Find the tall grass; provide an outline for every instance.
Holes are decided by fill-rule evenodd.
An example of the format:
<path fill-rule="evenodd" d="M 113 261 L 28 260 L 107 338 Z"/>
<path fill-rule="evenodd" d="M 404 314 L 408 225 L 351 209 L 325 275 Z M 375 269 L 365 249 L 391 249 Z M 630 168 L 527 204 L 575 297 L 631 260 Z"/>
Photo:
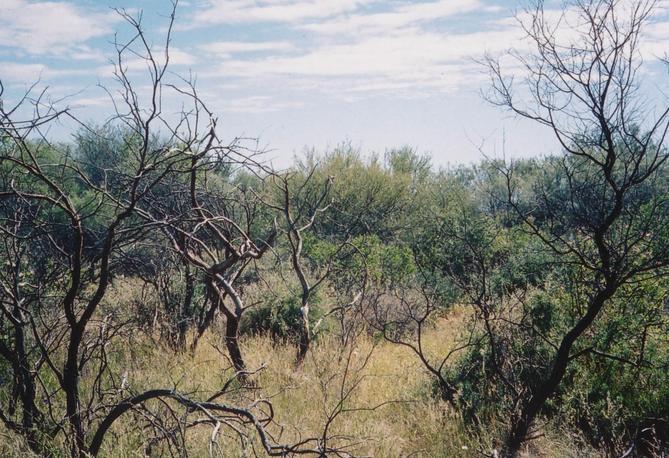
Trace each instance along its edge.
<path fill-rule="evenodd" d="M 241 340 L 249 368 L 264 368 L 252 377 L 255 388 L 250 394 L 246 391 L 232 392 L 221 400 L 232 404 L 248 402 L 252 399 L 270 399 L 275 413 L 275 425 L 270 428 L 276 440 L 282 443 L 293 443 L 308 437 L 320 437 L 330 418 L 329 435 L 336 444 L 356 456 L 399 457 L 460 457 L 481 456 L 479 452 L 490 452 L 497 433 L 495 426 L 477 437 L 466 428 L 458 414 L 432 392 L 432 380 L 409 349 L 362 335 L 351 346 L 342 349 L 335 337 L 326 336 L 317 342 L 302 365 L 295 365 L 296 349 L 290 345 L 278 345 L 268 337 L 248 336 Z M 116 342 L 110 354 L 114 359 L 114 367 L 125 375 L 130 389 L 136 391 L 158 387 L 173 387 L 192 396 L 204 397 L 220 389 L 233 374 L 216 330 L 208 334 L 194 353 L 177 354 L 143 335 L 136 335 L 125 342 Z M 157 444 L 148 451 L 146 437 L 151 431 L 143 429 L 142 412 L 123 417 L 115 425 L 105 441 L 101 455 L 111 457 L 169 456 L 171 450 L 164 444 Z M 188 456 L 207 456 L 212 449 L 216 457 L 264 456 L 258 443 L 252 437 L 244 446 L 233 431 L 222 428 L 216 446 L 210 449 L 211 427 L 201 426 L 185 432 Z M 425 337 L 426 349 L 435 356 L 446 353 L 452 346 L 461 329 L 465 315 L 461 309 L 456 310 L 438 321 Z M 547 428 L 546 436 L 532 443 L 527 455 L 547 457 L 586 456 L 586 451 L 572 450 L 570 442 Z M 13 457 L 29 456 L 20 439 L 0 429 L 0 456 Z M 161 411 L 160 403 L 154 402 L 150 407 L 155 411 Z M 55 456 L 66 456 L 64 451 L 54 450 Z"/>

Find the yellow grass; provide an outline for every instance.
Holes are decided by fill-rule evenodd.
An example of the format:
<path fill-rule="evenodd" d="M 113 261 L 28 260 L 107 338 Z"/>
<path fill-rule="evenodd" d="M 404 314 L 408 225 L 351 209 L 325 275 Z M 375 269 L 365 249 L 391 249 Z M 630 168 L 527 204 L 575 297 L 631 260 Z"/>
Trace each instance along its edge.
<path fill-rule="evenodd" d="M 243 349 L 249 368 L 266 368 L 252 377 L 258 389 L 244 394 L 231 393 L 219 400 L 231 404 L 247 404 L 251 398 L 268 398 L 274 407 L 276 425 L 270 428 L 279 443 L 290 443 L 309 437 L 320 437 L 328 417 L 341 399 L 341 391 L 354 387 L 342 406 L 353 411 L 342 412 L 330 426 L 330 435 L 339 437 L 329 444 L 345 447 L 356 456 L 399 457 L 478 457 L 477 448 L 489 452 L 491 439 L 483 438 L 481 443 L 465 429 L 461 420 L 446 403 L 436 400 L 431 390 L 431 379 L 409 349 L 364 336 L 357 340 L 354 348 L 342 350 L 333 336 L 318 341 L 300 368 L 295 366 L 295 348 L 289 345 L 274 345 L 269 338 L 256 337 L 243 339 Z M 130 388 L 136 391 L 159 387 L 174 387 L 201 399 L 220 389 L 231 374 L 222 343 L 211 332 L 194 353 L 177 354 L 149 345 L 140 338 L 119 349 L 119 371 L 127 371 Z M 146 457 L 144 433 L 132 416 L 126 416 L 117 422 L 105 442 L 101 456 L 118 457 Z M 425 346 L 435 358 L 451 349 L 467 314 L 457 309 L 448 316 L 439 320 L 425 335 Z M 252 445 L 259 456 L 263 456 L 256 441 L 249 442 L 245 450 L 231 430 L 222 429 L 214 454 L 225 457 L 254 456 Z M 584 456 L 585 452 L 570 449 L 570 444 L 561 444 L 554 436 L 537 441 L 527 455 L 552 457 L 565 456 Z M 208 425 L 187 431 L 189 456 L 208 456 L 212 429 Z M 19 440 L 6 434 L 0 434 L 0 456 L 25 456 Z M 165 456 L 166 448 L 153 448 L 152 456 Z M 161 409 L 155 402 L 151 408 Z M 347 377 L 341 376 L 348 367 Z"/>

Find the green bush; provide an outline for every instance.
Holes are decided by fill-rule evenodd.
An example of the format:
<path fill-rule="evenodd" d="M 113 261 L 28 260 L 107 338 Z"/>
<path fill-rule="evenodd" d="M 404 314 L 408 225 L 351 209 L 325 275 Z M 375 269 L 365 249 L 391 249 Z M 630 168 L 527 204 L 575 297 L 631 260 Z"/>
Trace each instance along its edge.
<path fill-rule="evenodd" d="M 652 456 L 669 443 L 669 346 L 665 337 L 669 318 L 663 308 L 664 288 L 647 284 L 645 288 L 625 288 L 593 328 L 590 334 L 580 339 L 567 373 L 556 394 L 544 407 L 541 415 L 555 424 L 577 433 L 582 441 L 610 456 L 619 456 L 635 442 L 637 456 Z M 558 289 L 534 292 L 523 304 L 522 317 L 515 313 L 522 326 L 495 323 L 494 346 L 483 328 L 478 330 L 474 343 L 451 370 L 450 376 L 458 385 L 464 418 L 472 424 L 492 425 L 507 424 L 509 418 L 518 412 L 517 402 L 521 403 L 528 399 L 532 389 L 542 383 L 551 365 L 555 349 L 546 341 L 559 342 L 556 338 L 573 320 L 571 307 L 579 301 L 561 294 Z M 519 391 L 526 386 L 529 392 Z"/>
<path fill-rule="evenodd" d="M 297 342 L 301 329 L 300 299 L 296 294 L 284 297 L 280 297 L 265 302 L 249 310 L 244 316 L 240 325 L 240 334 L 263 335 L 268 335 L 276 342 Z M 314 294 L 311 299 L 309 316 L 312 325 L 324 315 L 319 305 L 320 299 L 318 294 Z"/>
<path fill-rule="evenodd" d="M 561 420 L 566 424 L 577 425 L 590 444 L 611 454 L 619 454 L 635 440 L 638 447 L 647 447 L 646 451 L 637 451 L 641 455 L 652 455 L 652 444 L 669 445 L 669 348 L 666 331 L 669 324 L 669 317 L 664 309 L 664 286 L 647 282 L 643 288 L 627 288 L 621 300 L 615 301 L 608 313 L 604 315 L 588 344 L 596 349 L 598 353 L 587 353 L 578 359 L 572 366 L 559 402 L 562 407 Z"/>

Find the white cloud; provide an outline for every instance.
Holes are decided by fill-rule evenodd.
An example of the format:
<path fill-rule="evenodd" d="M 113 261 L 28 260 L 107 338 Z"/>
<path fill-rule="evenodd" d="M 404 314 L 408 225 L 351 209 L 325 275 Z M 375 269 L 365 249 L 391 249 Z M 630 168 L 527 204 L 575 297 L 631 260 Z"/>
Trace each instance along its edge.
<path fill-rule="evenodd" d="M 331 20 L 306 24 L 302 28 L 315 32 L 325 34 L 358 33 L 367 33 L 381 29 L 392 29 L 420 22 L 432 21 L 476 10 L 482 10 L 487 9 L 481 0 L 440 0 L 429 2 L 408 4 L 386 12 L 367 14 L 349 15 Z"/>
<path fill-rule="evenodd" d="M 287 51 L 293 49 L 293 45 L 287 41 L 253 42 L 227 41 L 208 43 L 201 46 L 201 49 L 211 53 L 215 54 L 219 57 L 228 57 L 234 54 L 275 51 Z"/>
<path fill-rule="evenodd" d="M 80 45 L 75 47 L 68 53 L 68 57 L 75 60 L 82 61 L 102 62 L 107 60 L 107 58 L 102 50 L 98 49 L 85 45 Z"/>
<path fill-rule="evenodd" d="M 474 33 L 454 33 L 455 22 L 440 23 L 438 27 L 431 27 L 435 21 L 446 19 L 456 22 L 458 15 L 479 11 L 489 12 L 496 9 L 484 0 L 428 0 L 417 2 L 385 2 L 378 0 L 205 0 L 204 7 L 197 8 L 191 18 L 199 25 L 243 22 L 255 27 L 264 22 L 286 22 L 284 27 L 293 32 L 291 43 L 284 35 L 281 39 L 261 41 L 218 41 L 191 45 L 191 50 L 171 49 L 171 64 L 174 68 L 191 67 L 197 71 L 197 63 L 206 61 L 218 64 L 199 72 L 200 76 L 220 80 L 221 76 L 240 81 L 254 80 L 261 85 L 280 82 L 290 88 L 313 89 L 361 95 L 384 93 L 401 94 L 408 97 L 428 91 L 453 90 L 472 81 L 473 67 L 470 58 L 511 46 L 519 34 L 515 26 L 498 22 L 487 22 L 485 31 Z M 11 0 L 8 9 L 28 8 L 28 17 L 49 6 L 60 15 L 71 30 L 62 32 L 59 25 L 26 43 L 24 49 L 42 53 L 68 50 L 72 59 L 102 60 L 101 51 L 86 46 L 84 42 L 98 32 L 90 31 L 83 25 L 91 23 L 91 16 L 63 1 L 47 3 L 28 3 L 32 0 Z M 130 72 L 146 71 L 146 61 L 134 57 L 124 62 Z M 98 76 L 110 76 L 110 66 L 98 67 Z M 317 34 L 315 38 L 302 40 L 304 29 Z M 50 37 L 58 32 L 64 35 L 57 38 Z M 162 53 L 156 52 L 156 57 L 162 60 Z M 0 22 L 7 13 L 0 12 Z M 50 18 L 57 25 L 63 22 Z M 0 30 L 0 45 L 4 35 Z M 105 15 L 97 20 L 107 20 Z"/>
<path fill-rule="evenodd" d="M 24 64 L 12 62 L 0 62 L 0 81 L 11 83 L 31 83 L 45 76 L 48 69 L 44 64 Z"/>
<path fill-rule="evenodd" d="M 245 23 L 254 22 L 293 22 L 305 19 L 324 18 L 356 10 L 359 6 L 379 0 L 268 0 L 261 1 L 247 0 L 209 0 L 207 6 L 193 15 L 192 20 L 197 24 Z"/>
<path fill-rule="evenodd" d="M 0 46 L 5 46 L 36 55 L 45 54 L 56 55 L 63 54 L 73 49 L 76 45 L 81 44 L 94 37 L 100 36 L 108 33 L 112 22 L 116 20 L 116 16 L 112 13 L 93 13 L 85 12 L 69 3 L 60 1 L 40 2 L 25 0 L 3 0 L 0 10 Z"/>
<path fill-rule="evenodd" d="M 222 62 L 217 71 L 221 75 L 251 78 L 283 78 L 288 85 L 303 84 L 304 80 L 340 80 L 338 87 L 344 87 L 346 91 L 391 92 L 398 93 L 398 89 L 406 89 L 406 95 L 413 91 L 419 93 L 426 90 L 452 90 L 477 80 L 479 70 L 472 58 L 481 57 L 486 51 L 497 52 L 519 43 L 521 35 L 517 29 L 492 27 L 490 31 L 464 34 L 457 34 L 445 32 L 427 32 L 417 28 L 403 28 L 390 33 L 365 36 L 355 41 L 321 46 L 300 55 L 263 57 L 251 60 L 230 59 Z"/>
<path fill-rule="evenodd" d="M 40 80 L 42 81 L 61 76 L 83 75 L 90 71 L 82 69 L 56 69 L 43 64 L 37 63 L 33 64 L 13 62 L 6 62 L 0 62 L 0 80 L 12 84 L 21 83 L 29 85 Z"/>
<path fill-rule="evenodd" d="M 178 48 L 172 47 L 169 50 L 169 61 L 170 65 L 177 66 L 194 66 L 197 62 L 197 58 L 193 54 Z M 160 52 L 160 56 L 156 56 L 162 63 L 163 59 L 163 54 Z"/>
<path fill-rule="evenodd" d="M 198 61 L 196 56 L 191 53 L 174 47 L 169 47 L 169 68 L 174 70 L 174 67 L 192 67 L 196 65 Z M 145 73 L 148 75 L 147 71 L 150 67 L 150 63 L 147 59 L 126 53 L 123 60 L 123 66 L 126 71 L 133 73 Z M 105 65 L 99 66 L 96 70 L 98 77 L 108 77 L 112 75 L 117 61 L 113 60 Z M 165 61 L 165 54 L 160 48 L 152 49 L 153 57 L 158 65 L 162 65 Z"/>
<path fill-rule="evenodd" d="M 226 100 L 224 104 L 223 110 L 228 112 L 241 113 L 263 113 L 276 111 L 288 108 L 297 108 L 303 105 L 298 102 L 283 102 L 275 100 L 271 97 L 265 96 L 251 96 L 236 99 Z"/>
<path fill-rule="evenodd" d="M 402 97 L 413 97 L 431 92 L 452 91 L 479 80 L 481 71 L 472 61 L 487 52 L 497 52 L 522 43 L 519 39 L 523 35 L 515 23 L 498 21 L 500 8 L 484 0 L 429 0 L 417 2 L 382 2 L 378 0 L 310 1 L 269 0 L 258 2 L 247 0 L 209 0 L 208 6 L 194 16 L 199 24 L 276 21 L 291 21 L 287 26 L 301 36 L 293 43 L 285 41 L 211 43 L 200 47 L 222 60 L 214 70 L 199 75 L 211 77 L 222 76 L 255 81 L 257 85 L 276 84 L 293 89 L 328 91 L 346 98 L 382 93 Z M 462 33 L 456 17 L 474 12 L 493 14 L 498 20 L 480 18 L 482 32 Z M 305 30 L 316 35 L 303 40 Z"/>
<path fill-rule="evenodd" d="M 645 57 L 651 59 L 659 57 L 665 57 L 669 55 L 669 20 L 665 20 L 663 21 L 656 21 L 652 23 L 645 29 L 644 40 L 641 44 L 643 53 Z"/>
<path fill-rule="evenodd" d="M 106 108 L 112 106 L 112 102 L 108 96 L 102 96 L 98 97 L 92 97 L 80 98 L 73 101 L 69 104 L 70 107 L 76 109 L 81 108 L 100 107 L 104 107 Z"/>

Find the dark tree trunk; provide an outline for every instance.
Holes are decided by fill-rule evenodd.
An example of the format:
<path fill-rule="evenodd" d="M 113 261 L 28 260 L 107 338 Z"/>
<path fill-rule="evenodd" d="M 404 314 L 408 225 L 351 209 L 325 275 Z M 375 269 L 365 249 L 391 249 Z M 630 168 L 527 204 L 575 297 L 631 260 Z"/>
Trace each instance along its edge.
<path fill-rule="evenodd" d="M 213 299 L 209 301 L 210 294 L 207 293 L 205 302 L 203 305 L 203 311 L 200 315 L 198 324 L 197 328 L 197 332 L 193 341 L 191 345 L 191 352 L 195 352 L 195 351 L 200 340 L 213 321 L 216 314 L 218 308 L 218 304 L 217 300 Z"/>
<path fill-rule="evenodd" d="M 189 264 L 186 264 L 186 285 L 184 298 L 180 305 L 178 312 L 178 321 L 176 325 L 176 334 L 174 344 L 176 350 L 183 353 L 186 349 L 186 338 L 189 326 L 191 322 L 192 306 L 195 287 L 195 277 L 191 272 Z"/>
<path fill-rule="evenodd" d="M 66 395 L 66 411 L 72 433 L 72 437 L 71 454 L 72 458 L 78 458 L 86 456 L 85 438 L 80 411 L 78 353 L 83 335 L 83 327 L 75 325 L 71 331 L 70 342 L 68 348 L 67 358 L 63 372 L 63 380 L 62 387 Z"/>
<path fill-rule="evenodd" d="M 236 372 L 243 373 L 246 369 L 246 368 L 239 345 L 238 335 L 239 325 L 239 318 L 230 315 L 226 315 L 226 331 L 225 336 L 226 346 L 234 368 Z"/>
<path fill-rule="evenodd" d="M 24 335 L 22 326 L 16 326 L 16 344 L 15 348 L 17 361 L 18 377 L 18 383 L 23 411 L 22 422 L 22 426 L 26 432 L 26 439 L 30 448 L 34 451 L 40 451 L 40 446 L 35 429 L 35 422 L 39 416 L 35 402 L 36 395 L 34 379 L 31 375 L 28 358 L 25 351 L 24 344 Z"/>
<path fill-rule="evenodd" d="M 512 426 L 506 441 L 506 452 L 508 456 L 513 457 L 517 456 L 523 443 L 527 437 L 533 423 L 548 399 L 554 394 L 565 375 L 568 364 L 570 360 L 571 350 L 576 341 L 591 325 L 603 307 L 606 301 L 613 295 L 617 288 L 614 284 L 610 283 L 591 299 L 587 312 L 565 336 L 562 341 L 555 357 L 550 375 L 541 385 L 534 390 L 530 399 L 525 405 L 519 417 Z"/>
<path fill-rule="evenodd" d="M 38 436 L 39 422 L 41 421 L 42 415 L 35 403 L 36 393 L 35 380 L 31 373 L 30 364 L 25 348 L 25 332 L 22 324 L 14 324 L 14 347 L 13 351 L 3 344 L 0 348 L 0 354 L 12 365 L 13 377 L 13 391 L 12 396 L 9 400 L 9 412 L 13 415 L 16 400 L 20 399 L 22 413 L 21 428 L 30 449 L 39 455 L 44 451 Z M 14 316 L 21 316 L 21 312 L 17 306 L 14 310 Z"/>

